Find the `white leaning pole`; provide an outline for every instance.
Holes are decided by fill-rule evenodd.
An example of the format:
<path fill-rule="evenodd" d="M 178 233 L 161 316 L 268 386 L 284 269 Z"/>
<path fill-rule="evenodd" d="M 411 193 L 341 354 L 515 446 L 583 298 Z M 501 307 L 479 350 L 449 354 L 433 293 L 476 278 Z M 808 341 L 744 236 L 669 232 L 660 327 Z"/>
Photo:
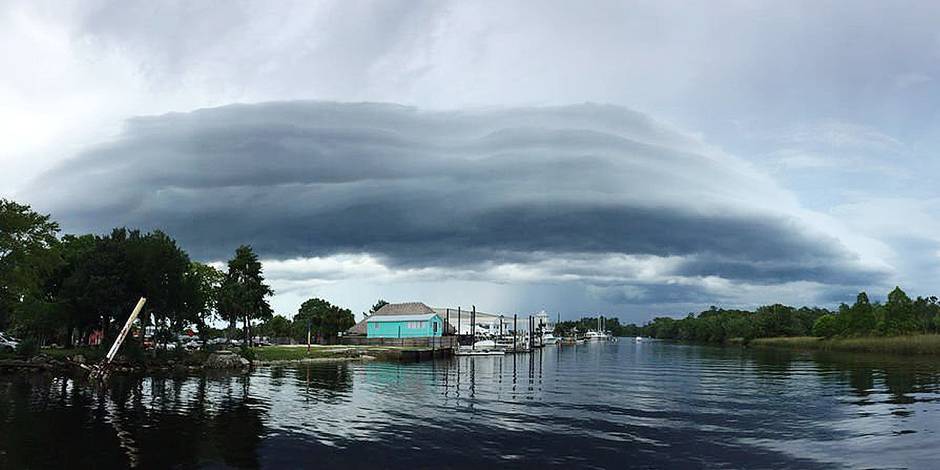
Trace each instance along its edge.
<path fill-rule="evenodd" d="M 114 343 L 112 345 L 103 362 L 92 372 L 92 376 L 98 378 L 103 377 L 118 351 L 123 342 L 130 331 L 132 325 L 138 316 L 146 302 L 146 298 L 141 297 L 132 312 Z"/>

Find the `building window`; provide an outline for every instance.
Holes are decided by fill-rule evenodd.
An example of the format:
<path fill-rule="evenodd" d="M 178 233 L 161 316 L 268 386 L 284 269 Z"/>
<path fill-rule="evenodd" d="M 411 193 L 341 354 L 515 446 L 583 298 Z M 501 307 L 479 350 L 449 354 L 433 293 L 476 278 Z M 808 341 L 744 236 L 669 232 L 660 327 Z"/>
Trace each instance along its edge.
<path fill-rule="evenodd" d="M 438 330 L 438 325 L 435 321 L 434 323 L 432 323 L 433 332 L 436 333 Z"/>

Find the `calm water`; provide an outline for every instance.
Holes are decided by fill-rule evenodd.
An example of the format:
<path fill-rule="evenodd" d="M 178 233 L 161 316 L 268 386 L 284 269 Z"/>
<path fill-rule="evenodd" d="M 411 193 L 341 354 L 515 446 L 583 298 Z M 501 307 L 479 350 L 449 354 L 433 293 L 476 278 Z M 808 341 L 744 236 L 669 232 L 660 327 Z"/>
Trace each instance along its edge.
<path fill-rule="evenodd" d="M 571 346 L 528 355 L 468 358 L 422 363 L 322 363 L 304 366 L 262 368 L 245 377 L 115 378 L 107 389 L 99 390 L 69 379 L 36 375 L 0 375 L 0 468 L 49 467 L 80 468 L 198 468 L 290 468 L 324 466 L 383 468 L 470 467 L 538 468 L 552 465 L 605 468 L 645 467 L 686 468 L 940 467 L 940 366 L 925 360 L 799 354 L 671 344 L 625 342 Z"/>

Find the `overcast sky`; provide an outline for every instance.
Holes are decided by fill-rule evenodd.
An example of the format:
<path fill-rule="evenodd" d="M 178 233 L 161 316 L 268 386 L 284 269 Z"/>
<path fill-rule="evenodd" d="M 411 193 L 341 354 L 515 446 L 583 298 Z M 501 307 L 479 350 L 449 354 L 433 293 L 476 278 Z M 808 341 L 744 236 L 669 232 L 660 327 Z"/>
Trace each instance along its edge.
<path fill-rule="evenodd" d="M 378 298 L 524 314 L 543 309 L 567 317 L 599 313 L 639 323 L 661 313 L 680 314 L 713 305 L 749 307 L 769 302 L 832 306 L 865 288 L 880 297 L 898 283 L 914 295 L 940 293 L 940 205 L 935 182 L 940 166 L 934 150 L 940 142 L 940 8 L 928 2 L 715 2 L 521 2 L 365 1 L 236 2 L 32 1 L 0 4 L 0 193 L 51 213 L 67 232 L 105 232 L 115 225 L 167 230 L 198 260 L 223 261 L 242 242 L 257 248 L 275 291 L 274 310 L 291 316 L 304 299 L 317 295 L 361 313 Z"/>

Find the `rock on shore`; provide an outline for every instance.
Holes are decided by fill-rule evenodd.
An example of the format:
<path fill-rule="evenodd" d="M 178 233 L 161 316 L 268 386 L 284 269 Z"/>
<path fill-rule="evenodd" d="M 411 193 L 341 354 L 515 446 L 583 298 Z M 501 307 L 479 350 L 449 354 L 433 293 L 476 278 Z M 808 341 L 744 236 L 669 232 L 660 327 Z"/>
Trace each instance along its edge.
<path fill-rule="evenodd" d="M 225 350 L 215 352 L 209 355 L 204 364 L 204 367 L 210 369 L 223 369 L 246 368 L 250 366 L 250 362 L 248 360 L 241 357 L 231 351 L 223 351 Z"/>

